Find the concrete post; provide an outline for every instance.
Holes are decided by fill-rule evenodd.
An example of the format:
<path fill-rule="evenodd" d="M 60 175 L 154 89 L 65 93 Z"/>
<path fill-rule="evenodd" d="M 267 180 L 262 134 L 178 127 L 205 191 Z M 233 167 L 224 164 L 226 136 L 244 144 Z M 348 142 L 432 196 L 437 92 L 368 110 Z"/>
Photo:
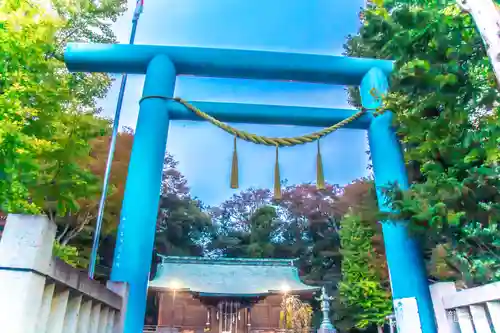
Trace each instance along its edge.
<path fill-rule="evenodd" d="M 382 221 L 384 240 L 399 333 L 436 333 L 436 326 L 423 257 L 417 242 L 409 236 L 407 222 L 401 221 Z M 392 183 L 397 183 L 401 189 L 408 189 L 407 174 L 401 148 L 392 125 L 393 116 L 391 112 L 387 112 L 374 118 L 368 132 L 373 167 L 379 208 L 383 212 L 390 212 L 391 210 L 382 189 Z M 367 73 L 361 83 L 361 91 L 362 103 L 365 108 L 374 110 L 382 105 L 381 96 L 388 92 L 388 82 L 386 76 L 381 70 L 374 68 Z"/>
<path fill-rule="evenodd" d="M 48 270 L 51 260 L 53 242 L 55 238 L 56 226 L 49 222 L 47 218 L 42 216 L 31 216 L 10 214 L 7 218 L 7 222 L 0 243 L 0 331 L 12 333 L 34 333 L 42 303 L 45 283 L 45 277 L 34 271 L 44 272 Z"/>
<path fill-rule="evenodd" d="M 77 332 L 80 333 L 93 333 L 90 329 L 91 315 L 93 303 L 92 300 L 88 300 L 83 303 L 82 303 L 79 314 L 77 324 Z M 118 332 L 121 333 L 123 332 Z"/>
<path fill-rule="evenodd" d="M 65 313 L 64 326 L 62 332 L 67 333 L 77 333 L 78 317 L 79 317 L 83 299 L 82 295 L 78 295 L 69 300 L 66 315 Z"/>
<path fill-rule="evenodd" d="M 53 299 L 55 294 L 55 286 L 54 282 L 49 284 L 46 284 L 44 290 L 42 298 L 41 306 L 38 312 L 38 317 L 37 322 L 35 328 L 35 332 L 45 332 L 47 328 Z"/>
<path fill-rule="evenodd" d="M 90 326 L 89 333 L 99 333 L 99 328 L 100 318 L 101 314 L 102 304 L 98 303 L 94 304 L 93 304 L 91 309 L 90 316 L 91 320 L 90 321 Z"/>
<path fill-rule="evenodd" d="M 144 324 L 147 288 L 153 248 L 161 184 L 162 173 L 169 123 L 168 106 L 174 90 L 176 74 L 174 66 L 167 56 L 158 55 L 149 63 L 146 76 L 134 140 L 124 197 L 111 277 L 113 281 L 128 283 L 129 289 L 124 322 L 124 333 L 134 333 L 141 332 Z"/>
<path fill-rule="evenodd" d="M 113 316 L 110 320 L 112 322 L 111 326 L 113 330 L 109 333 L 124 333 L 125 315 L 127 313 L 126 309 L 128 296 L 128 286 L 126 283 L 109 281 L 107 283 L 107 288 L 122 297 L 122 302 L 120 310 L 119 315 L 115 314 Z"/>
<path fill-rule="evenodd" d="M 46 332 L 51 333 L 67 333 L 63 331 L 65 318 L 67 311 L 67 309 L 70 293 L 69 289 L 55 294 L 52 300 L 49 318 L 47 325 Z"/>
<path fill-rule="evenodd" d="M 437 329 L 437 333 L 457 333 L 454 323 L 454 315 L 449 311 L 445 307 L 443 301 L 444 297 L 455 295 L 453 294 L 457 293 L 456 287 L 454 282 L 441 282 L 430 285 L 430 289 L 436 321 Z"/>
<path fill-rule="evenodd" d="M 500 301 L 492 301 L 486 303 L 486 307 L 490 316 L 492 324 L 492 326 L 495 331 L 496 332 L 500 332 Z"/>
<path fill-rule="evenodd" d="M 106 308 L 101 309 L 101 313 L 100 313 L 98 329 L 96 332 L 97 333 L 107 333 L 106 331 L 109 318 L 109 308 L 105 307 Z"/>

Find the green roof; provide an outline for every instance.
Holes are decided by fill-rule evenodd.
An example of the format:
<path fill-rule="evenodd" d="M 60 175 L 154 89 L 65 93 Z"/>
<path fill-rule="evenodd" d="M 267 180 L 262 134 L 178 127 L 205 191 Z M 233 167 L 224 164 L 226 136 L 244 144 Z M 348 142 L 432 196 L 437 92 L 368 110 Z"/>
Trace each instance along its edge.
<path fill-rule="evenodd" d="M 176 290 L 189 291 L 204 296 L 239 296 L 248 297 L 263 296 L 286 291 L 290 293 L 310 293 L 320 289 L 300 282 L 298 271 L 294 264 L 294 260 L 286 259 L 249 259 L 217 258 L 185 257 L 163 257 L 162 263 L 158 267 L 156 276 L 150 283 L 149 288 L 160 290 Z"/>

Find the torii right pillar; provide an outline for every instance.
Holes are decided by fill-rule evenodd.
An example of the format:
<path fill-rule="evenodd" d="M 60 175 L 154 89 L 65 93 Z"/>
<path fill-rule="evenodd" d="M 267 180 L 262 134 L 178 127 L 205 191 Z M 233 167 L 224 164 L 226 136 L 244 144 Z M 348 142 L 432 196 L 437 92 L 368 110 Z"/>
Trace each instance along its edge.
<path fill-rule="evenodd" d="M 396 319 L 399 333 L 436 333 L 436 327 L 433 306 L 430 294 L 425 265 L 420 246 L 408 233 L 408 222 L 402 221 L 382 221 L 382 227 Z M 368 135 L 374 174 L 378 204 L 381 212 L 391 212 L 391 209 L 383 192 L 383 188 L 391 184 L 397 183 L 402 190 L 408 189 L 408 179 L 401 147 L 392 124 L 393 115 L 389 111 L 373 118 L 368 131 Z M 384 73 L 376 68 L 372 68 L 364 77 L 360 87 L 362 104 L 365 109 L 373 110 L 382 106 L 381 96 L 385 95 L 388 91 L 388 80 Z"/>

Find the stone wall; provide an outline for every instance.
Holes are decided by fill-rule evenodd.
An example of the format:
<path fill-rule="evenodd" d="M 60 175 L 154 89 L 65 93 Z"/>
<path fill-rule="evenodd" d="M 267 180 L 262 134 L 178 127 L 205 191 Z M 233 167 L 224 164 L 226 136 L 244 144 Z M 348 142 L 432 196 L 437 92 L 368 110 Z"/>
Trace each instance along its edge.
<path fill-rule="evenodd" d="M 53 257 L 52 250 L 57 227 L 44 216 L 31 216 L 10 214 L 7 218 L 0 245 L 0 310 L 0 332 L 17 333 L 37 333 L 41 332 L 68 333 L 122 333 L 121 313 L 123 312 L 122 300 L 126 295 L 126 286 L 122 284 L 114 284 L 107 287 L 95 281 L 88 279 L 86 274 Z"/>

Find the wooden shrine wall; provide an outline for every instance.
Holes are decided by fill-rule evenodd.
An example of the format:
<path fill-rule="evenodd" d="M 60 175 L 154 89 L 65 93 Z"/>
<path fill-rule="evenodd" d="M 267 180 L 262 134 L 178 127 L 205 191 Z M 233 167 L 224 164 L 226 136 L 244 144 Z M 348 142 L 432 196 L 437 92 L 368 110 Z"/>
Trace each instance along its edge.
<path fill-rule="evenodd" d="M 174 303 L 172 293 L 168 292 L 159 293 L 158 302 L 159 313 L 158 318 L 158 326 L 165 327 L 172 327 L 177 328 L 180 332 L 191 333 L 203 332 L 207 322 L 207 308 L 198 300 L 194 298 L 188 293 L 183 292 L 176 294 Z M 272 331 L 279 328 L 280 312 L 280 308 L 282 297 L 278 295 L 274 296 L 270 296 L 254 305 L 251 310 L 250 319 L 250 326 L 248 326 L 248 314 L 246 309 L 242 309 L 240 313 L 241 319 L 238 323 L 237 333 L 243 333 L 256 330 L 263 331 Z M 219 333 L 219 325 L 216 319 L 216 310 L 213 306 L 210 310 L 210 333 Z"/>
<path fill-rule="evenodd" d="M 187 329 L 204 328 L 207 321 L 207 311 L 204 305 L 198 300 L 194 298 L 188 293 L 177 293 L 175 296 L 175 301 L 171 292 L 159 293 L 159 307 L 158 326 L 183 327 Z"/>
<path fill-rule="evenodd" d="M 282 296 L 277 295 L 273 295 L 268 297 L 264 300 L 257 303 L 252 307 L 251 312 L 251 329 L 256 330 L 278 329 L 279 325 L 281 306 Z"/>

